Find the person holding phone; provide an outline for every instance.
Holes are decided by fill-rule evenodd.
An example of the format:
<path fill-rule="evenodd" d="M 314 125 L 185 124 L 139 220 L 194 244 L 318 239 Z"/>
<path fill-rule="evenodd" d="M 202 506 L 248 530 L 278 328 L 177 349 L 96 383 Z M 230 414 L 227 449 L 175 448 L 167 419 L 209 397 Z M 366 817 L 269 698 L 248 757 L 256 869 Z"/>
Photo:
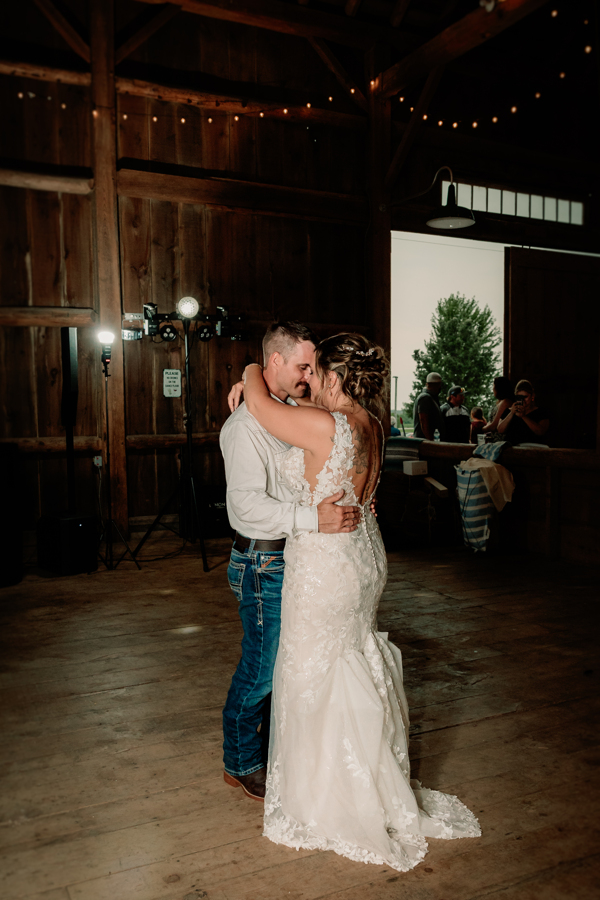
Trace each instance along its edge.
<path fill-rule="evenodd" d="M 537 406 L 534 388 L 529 380 L 521 379 L 515 387 L 515 399 L 507 416 L 498 423 L 497 430 L 502 439 L 508 441 L 514 445 L 531 442 L 536 443 L 543 443 L 539 439 L 544 438 L 550 428 L 550 417 L 548 412 L 545 408 Z"/>

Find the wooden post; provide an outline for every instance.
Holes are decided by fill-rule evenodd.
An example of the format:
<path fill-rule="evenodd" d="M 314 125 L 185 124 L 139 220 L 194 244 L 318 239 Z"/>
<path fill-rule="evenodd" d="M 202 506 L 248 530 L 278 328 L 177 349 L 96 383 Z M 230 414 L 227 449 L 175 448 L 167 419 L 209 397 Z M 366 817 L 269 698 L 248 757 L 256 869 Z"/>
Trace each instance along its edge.
<path fill-rule="evenodd" d="M 92 83 L 91 89 L 95 183 L 94 212 L 97 303 L 101 327 L 115 334 L 108 386 L 108 412 L 110 428 L 111 482 L 113 502 L 113 516 L 124 536 L 128 534 L 127 477 L 126 463 L 123 352 L 121 337 L 121 302 L 116 182 L 116 153 L 114 59 L 114 0 L 91 0 L 90 17 Z M 97 385 L 102 386 L 100 356 L 98 351 Z"/>
<path fill-rule="evenodd" d="M 372 322 L 375 341 L 389 353 L 391 348 L 391 214 L 389 206 L 389 192 L 385 185 L 385 178 L 390 165 L 391 149 L 391 103 L 380 96 L 380 74 L 385 68 L 384 50 L 376 47 L 368 52 L 366 68 L 369 106 L 368 164 L 367 168 L 370 211 L 370 223 L 367 233 L 367 246 L 366 250 L 368 319 Z M 388 409 L 384 428 L 388 434 L 390 425 Z"/>

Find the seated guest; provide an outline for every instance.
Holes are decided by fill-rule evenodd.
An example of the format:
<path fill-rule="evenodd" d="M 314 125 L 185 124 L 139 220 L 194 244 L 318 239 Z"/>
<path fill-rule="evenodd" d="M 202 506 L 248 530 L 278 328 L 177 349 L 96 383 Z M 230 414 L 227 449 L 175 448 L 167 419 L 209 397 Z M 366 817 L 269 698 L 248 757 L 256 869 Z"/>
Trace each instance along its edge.
<path fill-rule="evenodd" d="M 463 388 L 457 385 L 453 385 L 448 394 L 447 402 L 442 405 L 441 410 L 443 423 L 442 434 L 442 440 L 447 442 L 464 443 L 469 443 L 470 439 L 470 417 L 467 411 L 463 406 L 465 398 L 465 393 Z"/>
<path fill-rule="evenodd" d="M 396 418 L 395 416 L 391 416 L 391 425 L 390 432 L 391 436 L 399 436 L 401 433 L 397 426 L 396 422 Z"/>
<path fill-rule="evenodd" d="M 499 422 L 508 415 L 509 410 L 515 399 L 512 384 L 508 378 L 504 376 L 498 376 L 494 379 L 493 386 L 493 393 L 497 402 L 489 420 L 483 429 L 484 433 L 492 432 L 497 432 Z"/>
<path fill-rule="evenodd" d="M 440 434 L 442 430 L 442 418 L 438 398 L 441 389 L 442 381 L 441 376 L 436 372 L 432 372 L 427 375 L 425 388 L 417 397 L 414 404 L 413 416 L 414 426 L 414 437 L 425 439 L 433 441 L 436 429 Z"/>
<path fill-rule="evenodd" d="M 481 407 L 474 407 L 471 411 L 471 419 L 470 442 L 473 443 L 477 443 L 478 435 L 483 433 L 487 421 L 483 415 L 483 411 Z"/>
<path fill-rule="evenodd" d="M 498 430 L 501 440 L 506 440 L 514 445 L 524 443 L 547 443 L 541 440 L 546 434 L 550 426 L 550 417 L 547 409 L 537 406 L 534 388 L 528 380 L 523 379 L 517 383 L 515 390 L 515 400 L 505 418 L 501 420 L 498 426 Z"/>

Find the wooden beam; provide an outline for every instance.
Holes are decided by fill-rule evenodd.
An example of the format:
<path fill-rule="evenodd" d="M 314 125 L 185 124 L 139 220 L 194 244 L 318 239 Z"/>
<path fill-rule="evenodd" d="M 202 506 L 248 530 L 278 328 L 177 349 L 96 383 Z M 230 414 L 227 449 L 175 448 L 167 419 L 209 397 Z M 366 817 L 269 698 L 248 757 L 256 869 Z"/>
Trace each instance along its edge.
<path fill-rule="evenodd" d="M 355 16 L 361 4 L 362 0 L 346 0 L 345 9 L 346 15 L 351 16 Z"/>
<path fill-rule="evenodd" d="M 231 91 L 203 91 L 174 86 L 159 85 L 137 79 L 116 77 L 116 90 L 121 94 L 127 94 L 189 105 L 194 105 L 223 112 L 236 112 L 246 115 L 258 115 L 262 112 L 271 117 L 275 116 L 292 121 L 304 121 L 308 124 L 327 124 L 338 127 L 362 129 L 366 126 L 366 119 L 360 116 L 337 112 L 312 106 L 286 104 L 285 100 L 250 99 L 245 91 L 251 92 L 257 86 L 249 84 L 236 92 L 233 85 Z"/>
<path fill-rule="evenodd" d="M 114 81 L 114 0 L 90 0 L 91 62 L 92 66 L 93 142 L 95 182 L 94 203 L 95 271 L 101 325 L 119 336 L 121 331 L 121 302 L 119 244 L 117 217 L 116 172 L 115 88 Z M 123 533 L 127 535 L 128 521 L 125 434 L 125 402 L 122 340 L 117 339 L 113 345 L 108 395 L 108 413 L 110 428 L 111 482 L 113 502 L 113 517 Z"/>
<path fill-rule="evenodd" d="M 548 0 L 504 0 L 504 2 L 496 5 L 493 11 L 488 13 L 484 8 L 480 7 L 446 29 L 431 40 L 405 57 L 382 74 L 380 91 L 384 97 L 389 97 L 401 90 L 410 82 L 426 76 L 432 69 L 446 64 L 459 57 L 497 35 L 543 5 Z"/>
<path fill-rule="evenodd" d="M 411 0 L 396 0 L 390 18 L 391 27 L 398 28 L 402 22 L 409 6 Z"/>
<path fill-rule="evenodd" d="M 387 60 L 386 48 L 376 47 L 367 54 L 366 78 L 375 80 L 375 84 L 369 95 L 369 120 L 367 170 L 367 177 L 370 211 L 370 224 L 366 234 L 367 306 L 369 310 L 375 339 L 389 355 L 391 348 L 391 213 L 389 207 L 389 193 L 385 185 L 385 176 L 389 167 L 391 151 L 391 103 L 379 94 L 376 74 Z M 390 421 L 388 409 L 384 422 L 385 432 L 389 434 Z"/>
<path fill-rule="evenodd" d="M 175 449 L 185 445 L 187 438 L 186 433 L 180 434 L 144 434 L 128 435 L 126 438 L 126 446 L 128 451 L 138 451 L 136 452 Z M 214 444 L 218 447 L 220 431 L 212 431 L 214 432 L 197 433 L 193 434 L 192 438 L 194 446 L 202 446 Z"/>
<path fill-rule="evenodd" d="M 385 187 L 391 189 L 397 178 L 418 133 L 421 128 L 431 100 L 436 90 L 445 67 L 441 66 L 435 69 L 429 74 L 401 140 L 396 150 L 385 178 Z"/>
<path fill-rule="evenodd" d="M 0 444 L 16 444 L 21 453 L 47 455 L 66 454 L 66 441 L 64 436 L 52 436 L 50 437 L 24 438 L 0 438 Z M 76 453 L 84 453 L 88 454 L 99 453 L 102 449 L 101 437 L 95 436 L 74 436 L 74 449 Z"/>
<path fill-rule="evenodd" d="M 163 85 L 132 78 L 116 77 L 115 82 L 117 92 L 167 101 L 199 106 L 203 108 L 257 115 L 261 112 L 295 121 L 304 121 L 308 124 L 326 124 L 336 127 L 361 129 L 366 127 L 366 118 L 315 106 L 307 107 L 297 92 L 283 91 L 281 99 L 268 99 L 278 91 L 269 91 L 252 83 L 244 84 L 221 81 L 221 90 L 201 90 L 178 86 Z M 40 66 L 22 62 L 0 61 L 0 74 L 73 84 L 88 85 L 92 82 L 90 73 L 78 72 Z"/>
<path fill-rule="evenodd" d="M 117 188 L 119 195 L 184 203 L 195 203 L 223 207 L 249 210 L 258 214 L 280 213 L 292 217 L 359 223 L 364 222 L 367 210 L 365 198 L 358 196 L 218 178 L 192 177 L 148 172 L 122 168 L 118 173 Z"/>
<path fill-rule="evenodd" d="M 163 9 L 159 10 L 151 19 L 129 38 L 118 47 L 115 53 L 115 63 L 116 65 L 137 49 L 181 11 L 181 7 L 170 4 L 166 4 Z"/>
<path fill-rule="evenodd" d="M 45 191 L 85 195 L 92 192 L 94 183 L 92 179 L 63 175 L 55 175 L 7 169 L 0 169 L 0 185 Z"/>
<path fill-rule="evenodd" d="M 90 308 L 60 307 L 44 307 L 40 306 L 16 307 L 0 306 L 0 326 L 11 327 L 86 327 L 98 325 L 98 317 L 96 312 Z"/>
<path fill-rule="evenodd" d="M 394 46 L 401 50 L 406 50 L 406 39 L 394 29 L 366 22 L 359 22 L 351 18 L 314 10 L 302 5 L 294 5 L 276 0 L 244 0 L 244 4 L 234 3 L 229 0 L 177 0 L 177 4 L 185 11 L 206 17 L 248 25 L 272 31 L 306 37 L 319 37 L 346 45 L 367 48 L 376 41 Z M 141 0 L 147 3 L 162 3 L 164 0 Z"/>
<path fill-rule="evenodd" d="M 358 86 L 350 77 L 335 55 L 330 49 L 322 40 L 315 38 L 309 38 L 310 44 L 329 70 L 331 71 L 338 81 L 347 92 L 350 99 L 354 101 L 362 110 L 367 111 L 368 107 L 367 101 L 364 95 Z"/>
<path fill-rule="evenodd" d="M 91 82 L 91 74 L 87 72 L 81 72 L 23 62 L 15 62 L 7 60 L 0 60 L 0 75 L 6 75 L 67 84 L 89 86 Z"/>
<path fill-rule="evenodd" d="M 51 23 L 56 30 L 63 38 L 72 50 L 80 56 L 87 62 L 90 63 L 90 48 L 88 44 L 74 27 L 51 0 L 34 0 L 36 5 Z"/>

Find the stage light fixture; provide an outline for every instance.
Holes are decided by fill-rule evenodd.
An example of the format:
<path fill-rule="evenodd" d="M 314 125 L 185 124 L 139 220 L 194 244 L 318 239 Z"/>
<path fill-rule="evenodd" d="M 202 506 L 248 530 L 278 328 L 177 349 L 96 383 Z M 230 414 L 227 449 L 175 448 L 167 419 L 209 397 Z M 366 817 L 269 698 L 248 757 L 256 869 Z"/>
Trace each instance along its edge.
<path fill-rule="evenodd" d="M 175 341 L 177 338 L 177 331 L 173 324 L 166 322 L 168 323 L 162 323 L 159 327 L 159 336 L 162 341 L 169 342 Z"/>
<path fill-rule="evenodd" d="M 146 303 L 143 308 L 144 322 L 144 333 L 149 336 L 156 336 L 159 331 L 159 321 L 157 304 L 151 303 Z"/>
<path fill-rule="evenodd" d="M 112 351 L 112 347 L 115 337 L 114 333 L 107 331 L 102 331 L 97 334 L 98 340 L 102 346 L 102 362 L 105 368 L 111 360 Z"/>
<path fill-rule="evenodd" d="M 181 317 L 188 319 L 194 318 L 199 313 L 199 304 L 197 300 L 191 296 L 187 296 L 180 299 L 177 304 L 177 311 Z"/>

